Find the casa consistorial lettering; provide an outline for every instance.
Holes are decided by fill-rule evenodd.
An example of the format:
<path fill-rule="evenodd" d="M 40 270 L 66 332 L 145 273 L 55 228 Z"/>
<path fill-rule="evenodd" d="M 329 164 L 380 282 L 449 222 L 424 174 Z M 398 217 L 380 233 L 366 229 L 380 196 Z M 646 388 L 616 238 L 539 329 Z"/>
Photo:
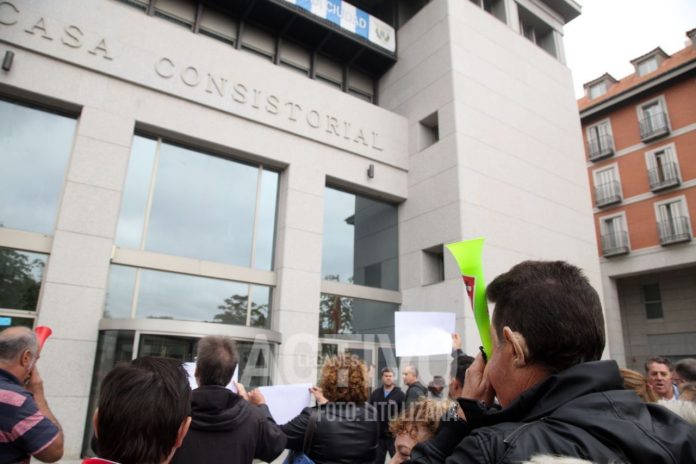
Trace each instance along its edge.
<path fill-rule="evenodd" d="M 20 28 L 26 35 L 37 37 L 50 42 L 57 42 L 69 48 L 76 49 L 83 49 L 88 53 L 110 61 L 114 58 L 106 38 L 86 33 L 80 26 L 73 24 L 61 24 L 32 11 L 25 11 L 13 2 L 2 0 L 0 4 L 0 29 L 13 27 Z"/>
<path fill-rule="evenodd" d="M 323 131 L 337 139 L 342 139 L 378 151 L 384 151 L 380 143 L 378 132 L 367 129 L 351 122 L 308 106 L 300 102 L 291 100 L 264 89 L 260 89 L 247 82 L 236 81 L 224 75 L 216 75 L 194 66 L 179 63 L 169 57 L 162 57 L 157 60 L 154 67 L 156 74 L 163 79 L 176 79 L 186 86 L 223 99 L 227 99 L 230 105 L 238 105 L 245 106 L 254 110 L 286 119 L 289 123 L 306 126 L 312 130 Z"/>

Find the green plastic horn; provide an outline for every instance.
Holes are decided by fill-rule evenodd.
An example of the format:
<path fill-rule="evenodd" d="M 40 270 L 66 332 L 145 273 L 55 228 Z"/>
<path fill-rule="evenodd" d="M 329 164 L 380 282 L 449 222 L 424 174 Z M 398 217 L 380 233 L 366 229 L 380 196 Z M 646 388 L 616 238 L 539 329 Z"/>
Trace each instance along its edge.
<path fill-rule="evenodd" d="M 490 336 L 490 321 L 486 296 L 486 284 L 483 276 L 482 259 L 482 252 L 484 241 L 483 237 L 470 240 L 453 243 L 445 245 L 454 257 L 459 267 L 474 314 L 475 319 L 483 348 L 487 358 L 490 359 L 492 352 L 492 344 Z"/>

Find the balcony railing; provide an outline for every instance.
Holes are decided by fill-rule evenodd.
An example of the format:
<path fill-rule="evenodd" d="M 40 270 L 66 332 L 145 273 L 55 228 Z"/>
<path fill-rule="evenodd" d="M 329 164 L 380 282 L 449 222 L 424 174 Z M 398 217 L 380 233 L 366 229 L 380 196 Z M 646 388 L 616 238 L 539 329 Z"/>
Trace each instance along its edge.
<path fill-rule="evenodd" d="M 689 241 L 691 240 L 691 236 L 688 217 L 675 217 L 670 220 L 664 221 L 658 223 L 658 229 L 661 245 L 667 245 Z"/>
<path fill-rule="evenodd" d="M 611 135 L 606 134 L 601 136 L 590 137 L 588 141 L 589 149 L 589 159 L 592 161 L 596 161 L 612 155 L 614 152 L 613 143 L 613 139 Z"/>
<path fill-rule="evenodd" d="M 649 115 L 640 121 L 640 129 L 641 139 L 645 141 L 665 135 L 669 133 L 669 129 L 665 112 L 661 112 Z"/>
<path fill-rule="evenodd" d="M 611 181 L 595 187 L 595 191 L 596 207 L 602 207 L 617 203 L 622 200 L 619 181 Z"/>
<path fill-rule="evenodd" d="M 625 254 L 629 252 L 628 236 L 626 231 L 617 231 L 612 233 L 602 235 L 601 238 L 603 256 L 607 257 Z"/>
<path fill-rule="evenodd" d="M 674 162 L 668 162 L 661 165 L 648 171 L 650 187 L 652 191 L 656 191 L 679 185 L 680 181 L 677 168 L 677 164 Z"/>

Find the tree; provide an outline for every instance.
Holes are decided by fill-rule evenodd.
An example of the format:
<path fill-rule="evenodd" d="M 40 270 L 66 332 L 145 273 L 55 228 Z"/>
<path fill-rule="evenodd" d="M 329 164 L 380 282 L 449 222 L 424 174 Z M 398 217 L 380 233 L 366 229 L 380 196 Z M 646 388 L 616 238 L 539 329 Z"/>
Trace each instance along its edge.
<path fill-rule="evenodd" d="M 31 259 L 28 254 L 5 248 L 0 248 L 0 308 L 19 309 L 34 311 L 37 305 L 41 278 L 34 275 L 41 275 L 45 264 L 41 259 Z"/>
<path fill-rule="evenodd" d="M 352 318 L 352 308 L 353 298 L 341 297 L 336 295 L 322 294 L 320 298 L 320 319 L 319 336 L 330 334 L 348 334 L 353 333 Z M 334 275 L 327 275 L 324 279 L 338 281 L 340 276 Z"/>
<path fill-rule="evenodd" d="M 223 305 L 219 305 L 218 309 L 222 310 L 222 313 L 217 314 L 213 317 L 213 321 L 226 324 L 242 325 L 246 325 L 248 301 L 249 299 L 248 295 L 242 295 L 236 294 L 225 299 Z M 268 304 L 259 305 L 252 301 L 251 304 L 251 319 L 250 326 L 267 327 Z"/>

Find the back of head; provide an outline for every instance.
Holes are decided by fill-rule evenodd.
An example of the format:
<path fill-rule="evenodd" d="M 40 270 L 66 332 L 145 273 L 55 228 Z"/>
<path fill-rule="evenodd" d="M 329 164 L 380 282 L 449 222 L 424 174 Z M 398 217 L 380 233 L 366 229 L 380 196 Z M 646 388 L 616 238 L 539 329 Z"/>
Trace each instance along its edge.
<path fill-rule="evenodd" d="M 238 361 L 238 356 L 236 344 L 231 338 L 222 336 L 208 336 L 199 340 L 198 344 L 196 364 L 197 368 L 197 375 L 201 386 L 215 385 L 220 386 L 224 386 L 229 385 Z"/>
<path fill-rule="evenodd" d="M 659 398 L 657 394 L 651 389 L 648 386 L 646 378 L 638 372 L 630 369 L 621 368 L 620 371 L 622 377 L 624 381 L 624 388 L 627 389 L 632 390 L 644 401 L 642 402 L 651 403 L 656 402 Z"/>
<path fill-rule="evenodd" d="M 27 350 L 31 351 L 34 356 L 38 351 L 38 341 L 34 332 L 26 327 L 11 327 L 0 332 L 0 364 L 12 364 L 18 361 L 20 355 Z"/>
<path fill-rule="evenodd" d="M 675 364 L 674 369 L 684 382 L 696 382 L 696 358 L 686 358 L 679 361 Z"/>
<path fill-rule="evenodd" d="M 367 378 L 367 371 L 365 363 L 358 357 L 354 355 L 343 355 L 331 356 L 326 359 L 322 367 L 320 384 L 323 390 L 324 395 L 330 402 L 351 402 L 359 404 L 366 402 L 369 396 L 369 388 Z"/>
<path fill-rule="evenodd" d="M 553 374 L 580 363 L 600 359 L 605 345 L 604 320 L 599 296 L 580 269 L 565 262 L 525 261 L 515 266 L 509 271 L 497 277 L 487 288 L 488 299 L 496 304 L 493 316 L 493 323 L 499 339 L 503 339 L 502 332 L 505 326 L 522 335 L 527 343 L 529 362 L 543 367 Z"/>
<path fill-rule="evenodd" d="M 450 371 L 450 376 L 458 381 L 461 386 L 465 385 L 464 384 L 466 371 L 474 361 L 474 358 L 468 355 L 459 355 L 451 362 Z"/>
<path fill-rule="evenodd" d="M 180 427 L 190 414 L 190 396 L 191 392 L 186 374 L 179 361 L 167 358 L 143 357 L 128 363 L 119 364 L 107 374 L 102 383 L 96 419 L 96 431 L 98 439 L 98 453 L 100 457 L 124 464 L 157 464 L 163 462 L 170 454 L 175 446 Z"/>

